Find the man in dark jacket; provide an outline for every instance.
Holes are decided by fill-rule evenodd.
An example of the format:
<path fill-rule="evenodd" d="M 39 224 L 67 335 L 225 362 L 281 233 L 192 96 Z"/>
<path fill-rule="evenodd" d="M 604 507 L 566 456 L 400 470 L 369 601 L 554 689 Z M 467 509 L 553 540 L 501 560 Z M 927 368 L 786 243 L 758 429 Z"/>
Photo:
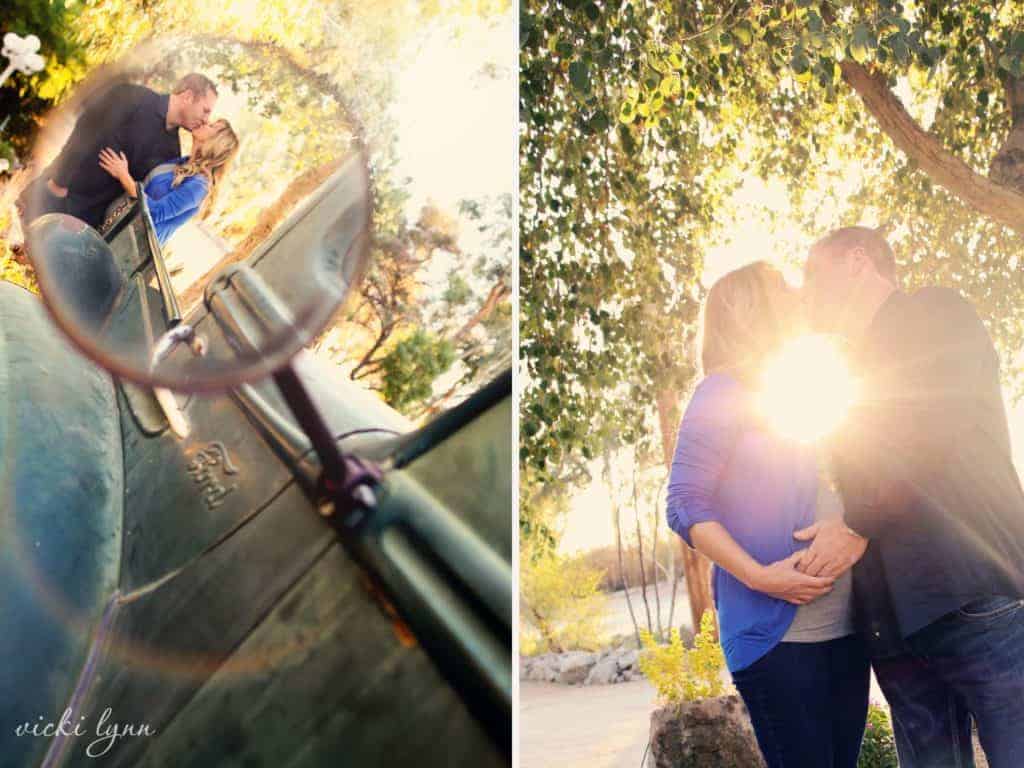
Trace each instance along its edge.
<path fill-rule="evenodd" d="M 107 147 L 126 156 L 133 179 L 141 179 L 156 166 L 181 156 L 179 129 L 194 130 L 207 122 L 217 99 L 217 92 L 213 83 L 204 75 L 193 73 L 182 78 L 169 94 L 160 94 L 140 85 L 122 82 L 106 88 L 86 101 L 70 136 L 59 155 L 50 165 L 26 190 L 19 203 L 26 224 L 43 213 L 62 212 L 76 217 L 96 228 L 102 223 L 106 209 L 123 191 L 121 184 L 99 165 L 99 152 Z"/>
<path fill-rule="evenodd" d="M 808 574 L 833 576 L 853 566 L 855 618 L 870 652 L 876 676 L 891 708 L 901 768 L 940 768 L 973 764 L 970 723 L 972 715 L 991 768 L 1020 766 L 1024 753 L 1024 495 L 1012 460 L 1006 414 L 1000 387 L 998 358 L 988 333 L 971 305 L 950 288 L 924 288 L 910 294 L 897 290 L 893 252 L 879 232 L 858 226 L 835 231 L 814 245 L 806 264 L 804 294 L 809 318 L 816 330 L 840 335 L 848 342 L 853 365 L 862 378 L 862 394 L 832 446 L 835 470 L 846 513 L 845 521 L 822 522 L 795 535 L 813 541 L 799 567 Z"/>

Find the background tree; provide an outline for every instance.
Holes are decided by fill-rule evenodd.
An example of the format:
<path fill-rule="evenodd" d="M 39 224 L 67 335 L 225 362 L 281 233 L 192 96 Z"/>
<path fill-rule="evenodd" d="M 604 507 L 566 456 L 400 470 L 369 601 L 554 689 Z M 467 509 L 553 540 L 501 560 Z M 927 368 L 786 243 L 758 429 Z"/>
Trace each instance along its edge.
<path fill-rule="evenodd" d="M 716 170 L 726 166 L 736 149 L 737 133 L 728 114 L 717 115 L 724 138 L 713 148 L 702 143 L 702 126 L 681 114 L 667 115 L 665 133 L 640 133 L 617 123 L 617 104 L 631 86 L 632 63 L 656 35 L 649 16 L 628 6 L 616 8 L 579 3 L 526 2 L 521 13 L 520 96 L 521 133 L 520 234 L 520 338 L 526 384 L 521 402 L 521 457 L 542 483 L 557 475 L 568 456 L 592 461 L 609 438 L 646 450 L 675 435 L 658 435 L 658 402 L 686 387 L 695 370 L 684 349 L 693 332 L 700 295 L 697 277 L 716 202 L 735 182 Z M 708 600 L 705 569 L 691 550 L 684 558 L 696 626 Z"/>
<path fill-rule="evenodd" d="M 1024 304 L 1017 266 L 1024 224 L 1024 196 L 1018 186 L 1022 171 L 1024 43 L 1024 6 L 1010 2 L 991 4 L 883 1 L 867 3 L 802 1 L 785 3 L 717 2 L 702 4 L 700 13 L 682 11 L 660 2 L 651 6 L 661 34 L 634 69 L 634 88 L 619 101 L 619 118 L 636 132 L 663 131 L 666 115 L 689 114 L 705 100 L 716 96 L 745 119 L 751 138 L 742 171 L 785 179 L 797 223 L 807 239 L 841 222 L 865 219 L 887 225 L 907 286 L 937 281 L 960 288 L 982 312 L 1003 354 L 1007 382 L 1019 389 Z M 679 93 L 670 85 L 679 77 Z"/>
<path fill-rule="evenodd" d="M 570 650 L 596 650 L 602 642 L 602 625 L 605 599 L 599 589 L 603 574 L 600 570 L 590 567 L 578 556 L 566 556 L 549 550 L 533 551 L 530 547 L 520 548 L 520 561 L 521 647 L 524 655 L 546 652 L 559 653 Z"/>

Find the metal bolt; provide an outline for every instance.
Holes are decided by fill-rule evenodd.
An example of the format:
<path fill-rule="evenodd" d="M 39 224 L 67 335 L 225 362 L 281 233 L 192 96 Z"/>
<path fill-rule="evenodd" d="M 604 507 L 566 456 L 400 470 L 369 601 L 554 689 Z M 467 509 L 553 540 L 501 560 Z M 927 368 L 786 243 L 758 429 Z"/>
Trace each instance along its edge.
<path fill-rule="evenodd" d="M 368 485 L 359 485 L 353 492 L 353 498 L 365 508 L 373 508 L 376 504 L 376 499 L 375 495 Z"/>

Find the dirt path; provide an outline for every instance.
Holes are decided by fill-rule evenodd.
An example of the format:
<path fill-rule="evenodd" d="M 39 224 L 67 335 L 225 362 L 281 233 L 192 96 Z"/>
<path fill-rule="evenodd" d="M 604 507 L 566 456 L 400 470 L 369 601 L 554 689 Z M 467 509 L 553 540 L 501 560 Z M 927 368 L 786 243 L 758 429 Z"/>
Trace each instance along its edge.
<path fill-rule="evenodd" d="M 520 768 L 639 768 L 647 742 L 650 713 L 656 708 L 654 687 L 645 680 L 611 685 L 573 686 L 523 681 L 520 685 L 520 737 L 519 764 Z"/>
<path fill-rule="evenodd" d="M 645 680 L 612 685 L 574 686 L 522 681 L 520 685 L 519 734 L 519 767 L 524 768 L 640 768 L 648 738 L 650 713 L 657 707 L 654 687 Z M 988 768 L 975 734 L 975 752 L 976 768 Z M 872 675 L 873 699 L 884 701 Z"/>

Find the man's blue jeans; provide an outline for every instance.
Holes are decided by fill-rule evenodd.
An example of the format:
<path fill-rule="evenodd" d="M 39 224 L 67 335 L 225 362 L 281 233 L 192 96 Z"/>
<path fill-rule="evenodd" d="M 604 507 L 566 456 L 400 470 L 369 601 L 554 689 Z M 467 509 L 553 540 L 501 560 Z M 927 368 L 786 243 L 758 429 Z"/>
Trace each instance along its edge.
<path fill-rule="evenodd" d="M 973 716 L 990 768 L 1018 768 L 1024 764 L 1024 600 L 1007 597 L 988 597 L 968 603 L 907 638 L 911 653 L 873 663 L 876 677 L 890 705 L 901 768 L 970 768 L 974 766 L 970 721 Z"/>

